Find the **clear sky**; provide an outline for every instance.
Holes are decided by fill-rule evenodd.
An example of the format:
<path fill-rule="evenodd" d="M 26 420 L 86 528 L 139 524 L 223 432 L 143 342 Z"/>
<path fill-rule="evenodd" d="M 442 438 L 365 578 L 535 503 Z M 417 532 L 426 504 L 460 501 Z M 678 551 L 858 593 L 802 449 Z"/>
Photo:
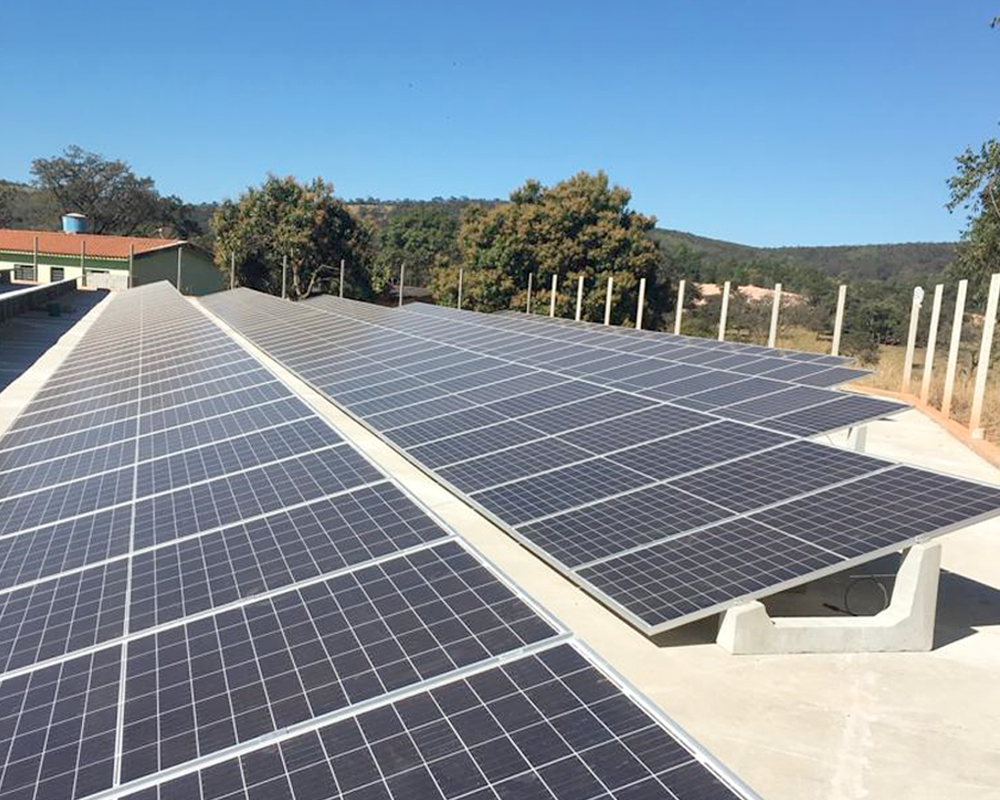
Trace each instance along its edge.
<path fill-rule="evenodd" d="M 955 239 L 964 220 L 943 210 L 956 153 L 1000 133 L 1000 31 L 988 27 L 1000 4 L 991 0 L 912 0 L 608 2 L 538 0 L 493 2 L 299 2 L 54 2 L 9 0 L 0 11 L 0 26 L 5 30 L 0 81 L 8 110 L 0 136 L 0 176 L 24 181 L 32 158 L 57 154 L 69 143 L 128 161 L 139 174 L 153 176 L 162 192 L 197 201 L 232 197 L 270 172 L 330 179 L 341 197 L 503 197 L 530 176 L 549 184 L 581 170 L 602 170 L 633 192 L 633 208 L 656 215 L 661 226 L 755 245 L 834 244 Z"/>

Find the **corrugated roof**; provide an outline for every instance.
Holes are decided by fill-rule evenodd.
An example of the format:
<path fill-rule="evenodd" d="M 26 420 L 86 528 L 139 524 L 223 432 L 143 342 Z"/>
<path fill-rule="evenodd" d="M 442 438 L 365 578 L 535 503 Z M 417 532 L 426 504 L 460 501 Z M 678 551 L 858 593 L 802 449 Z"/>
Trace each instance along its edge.
<path fill-rule="evenodd" d="M 0 228 L 0 250 L 13 251 L 33 252 L 35 237 L 38 237 L 38 249 L 40 254 L 79 256 L 84 242 L 88 257 L 128 258 L 130 246 L 134 246 L 135 254 L 187 244 L 186 240 L 107 235 L 86 233 L 66 233 L 59 231 L 41 231 Z"/>

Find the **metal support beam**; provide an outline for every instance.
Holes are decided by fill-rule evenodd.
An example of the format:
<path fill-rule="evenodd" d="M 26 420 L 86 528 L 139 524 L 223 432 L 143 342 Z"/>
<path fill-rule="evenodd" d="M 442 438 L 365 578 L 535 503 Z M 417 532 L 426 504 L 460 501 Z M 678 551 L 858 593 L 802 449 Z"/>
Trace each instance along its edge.
<path fill-rule="evenodd" d="M 963 323 L 968 281 L 963 279 L 959 281 L 956 298 L 946 371 L 941 410 L 945 417 L 950 417 L 951 408 Z"/>
<path fill-rule="evenodd" d="M 182 283 L 182 261 L 183 245 L 178 247 L 177 254 L 177 270 L 176 287 L 179 293 L 183 294 Z"/>
<path fill-rule="evenodd" d="M 974 439 L 983 439 L 985 434 L 981 426 L 982 409 L 985 393 L 993 338 L 995 333 L 998 299 L 1000 295 L 1000 273 L 996 273 L 991 276 L 986 312 L 983 325 L 983 330 L 975 381 L 969 428 Z"/>

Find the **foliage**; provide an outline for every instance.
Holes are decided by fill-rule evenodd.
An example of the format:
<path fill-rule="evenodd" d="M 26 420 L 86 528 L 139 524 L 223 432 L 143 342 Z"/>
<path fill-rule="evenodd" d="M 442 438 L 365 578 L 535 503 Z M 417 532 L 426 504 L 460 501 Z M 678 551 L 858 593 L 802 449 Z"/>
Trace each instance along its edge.
<path fill-rule="evenodd" d="M 593 175 L 582 172 L 549 188 L 532 179 L 511 193 L 509 202 L 491 207 L 473 206 L 464 211 L 457 243 L 465 273 L 463 306 L 485 311 L 526 306 L 528 274 L 534 275 L 536 308 L 548 308 L 552 275 L 557 276 L 556 312 L 564 316 L 574 313 L 577 278 L 584 276 L 583 317 L 603 320 L 607 277 L 614 275 L 614 323 L 619 324 L 633 320 L 639 278 L 647 278 L 646 320 L 655 321 L 665 306 L 656 285 L 659 256 L 655 243 L 647 236 L 656 220 L 629 209 L 630 193 L 621 187 L 611 186 L 604 172 Z M 435 270 L 431 284 L 438 302 L 454 303 L 457 289 L 457 266 Z"/>
<path fill-rule="evenodd" d="M 260 187 L 251 187 L 235 201 L 226 200 L 219 206 L 212 221 L 216 242 L 216 263 L 228 270 L 230 254 L 235 254 L 238 284 L 281 295 L 283 257 L 288 259 L 288 294 L 295 299 L 304 298 L 317 291 L 330 291 L 338 284 L 340 259 L 345 261 L 345 290 L 350 296 L 368 298 L 383 287 L 372 277 L 373 233 L 369 225 L 352 214 L 344 203 L 333 196 L 333 186 L 318 178 L 304 185 L 291 177 L 281 178 L 269 176 Z"/>
<path fill-rule="evenodd" d="M 88 229 L 96 233 L 115 234 L 148 234 L 168 221 L 168 210 L 150 177 L 137 177 L 125 161 L 108 159 L 74 145 L 67 148 L 61 156 L 35 159 L 32 163 L 31 170 L 36 187 L 51 194 L 57 201 L 62 212 L 74 211 L 88 216 Z"/>
<path fill-rule="evenodd" d="M 958 171 L 949 181 L 950 199 L 946 207 L 952 211 L 961 206 L 969 212 L 968 223 L 958 250 L 956 261 L 947 275 L 952 280 L 969 279 L 969 292 L 972 302 L 980 304 L 985 300 L 990 277 L 1000 263 L 1000 140 L 990 139 L 976 151 L 968 148 L 957 157 Z"/>
<path fill-rule="evenodd" d="M 401 263 L 406 265 L 405 281 L 409 286 L 426 286 L 434 269 L 444 268 L 458 262 L 458 251 L 456 239 L 458 228 L 458 217 L 443 206 L 431 204 L 409 204 L 389 216 L 378 232 L 378 251 L 375 262 L 377 271 L 383 282 L 398 276 Z"/>
<path fill-rule="evenodd" d="M 909 243 L 873 245 L 813 246 L 763 248 L 712 239 L 674 230 L 656 229 L 651 234 L 665 252 L 674 252 L 683 247 L 699 259 L 709 275 L 711 269 L 725 271 L 727 265 L 753 263 L 775 275 L 782 274 L 784 278 L 776 278 L 793 289 L 800 290 L 796 283 L 802 277 L 810 275 L 836 276 L 851 280 L 864 279 L 886 280 L 896 278 L 922 279 L 929 275 L 939 275 L 954 258 L 955 245 L 950 243 Z"/>

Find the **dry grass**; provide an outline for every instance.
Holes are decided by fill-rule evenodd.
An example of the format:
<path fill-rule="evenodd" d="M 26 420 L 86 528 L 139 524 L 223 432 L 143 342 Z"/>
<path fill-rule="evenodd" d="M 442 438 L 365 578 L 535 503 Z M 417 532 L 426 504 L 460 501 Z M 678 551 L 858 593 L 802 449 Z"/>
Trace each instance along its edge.
<path fill-rule="evenodd" d="M 975 372 L 971 367 L 973 352 L 978 349 L 978 343 L 963 342 L 954 387 L 950 417 L 964 426 L 968 426 L 971 412 Z M 902 390 L 903 363 L 905 359 L 905 347 L 884 345 L 880 349 L 880 359 L 871 376 L 857 381 L 857 385 L 898 392 Z M 1000 442 L 1000 369 L 996 369 L 988 378 L 981 422 L 987 441 Z M 779 347 L 812 352 L 830 352 L 830 342 L 807 329 L 789 327 L 779 331 L 777 343 Z M 947 344 L 939 342 L 935 354 L 928 404 L 937 409 L 941 408 L 947 359 Z M 916 350 L 908 394 L 916 398 L 920 396 L 926 351 Z"/>

